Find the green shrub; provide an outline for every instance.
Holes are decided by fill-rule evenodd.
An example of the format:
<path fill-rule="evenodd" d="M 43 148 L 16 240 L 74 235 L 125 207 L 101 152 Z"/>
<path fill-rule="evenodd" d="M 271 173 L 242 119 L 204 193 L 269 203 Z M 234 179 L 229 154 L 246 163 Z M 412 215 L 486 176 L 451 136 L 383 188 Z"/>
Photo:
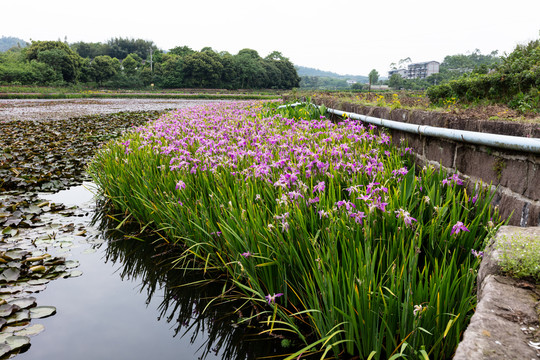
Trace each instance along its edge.
<path fill-rule="evenodd" d="M 436 104 L 440 104 L 446 99 L 453 97 L 457 98 L 459 102 L 475 102 L 483 100 L 499 103 L 506 103 L 511 107 L 522 112 L 540 112 L 537 89 L 540 88 L 540 40 L 535 40 L 526 45 L 518 45 L 514 51 L 504 59 L 494 72 L 486 74 L 476 73 L 464 75 L 460 78 L 437 86 L 430 87 L 427 92 L 430 101 Z"/>
<path fill-rule="evenodd" d="M 540 281 L 540 239 L 529 236 L 525 236 L 521 234 L 516 234 L 509 237 L 511 238 L 505 237 L 498 243 L 498 248 L 501 252 L 500 265 L 503 271 L 508 273 L 513 276 L 521 278 L 528 277 L 535 279 L 536 281 Z"/>

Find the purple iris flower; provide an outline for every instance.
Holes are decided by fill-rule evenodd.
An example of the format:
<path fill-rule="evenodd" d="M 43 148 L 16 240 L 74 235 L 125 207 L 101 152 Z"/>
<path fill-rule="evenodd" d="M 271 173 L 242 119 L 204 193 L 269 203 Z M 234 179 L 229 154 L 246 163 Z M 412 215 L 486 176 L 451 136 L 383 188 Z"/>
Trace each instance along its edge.
<path fill-rule="evenodd" d="M 265 297 L 268 302 L 268 304 L 274 304 L 277 297 L 279 297 L 283 295 L 283 293 L 279 293 L 275 294 L 275 293 L 272 295 L 269 294 L 265 296 Z"/>
<path fill-rule="evenodd" d="M 451 235 L 457 234 L 461 231 L 464 231 L 469 232 L 469 229 L 462 223 L 464 222 L 458 221 L 452 228 Z"/>

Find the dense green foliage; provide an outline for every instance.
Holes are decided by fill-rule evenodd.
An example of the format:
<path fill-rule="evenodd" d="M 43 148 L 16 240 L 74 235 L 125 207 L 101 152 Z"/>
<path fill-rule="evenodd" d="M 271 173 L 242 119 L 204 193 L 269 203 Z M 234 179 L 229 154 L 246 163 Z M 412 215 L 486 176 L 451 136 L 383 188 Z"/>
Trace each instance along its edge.
<path fill-rule="evenodd" d="M 265 108 L 259 102 L 218 104 L 172 112 L 103 148 L 90 166 L 90 172 L 104 194 L 122 213 L 157 230 L 163 238 L 185 252 L 169 264 L 178 270 L 225 271 L 233 288 L 224 287 L 223 297 L 241 292 L 247 306 L 254 306 L 257 311 L 239 310 L 254 316 L 241 319 L 241 324 L 259 318 L 269 326 L 267 332 L 296 341 L 292 334 L 308 346 L 287 358 L 296 359 L 314 350 L 320 351 L 323 359 L 330 351 L 340 358 L 357 357 L 363 359 L 450 359 L 475 306 L 474 294 L 476 274 L 480 260 L 477 252 L 495 229 L 498 215 L 490 207 L 490 194 L 483 190 L 468 195 L 456 173 L 451 176 L 428 167 L 416 172 L 408 153 L 412 149 L 391 147 L 388 135 L 346 118 L 337 123 L 330 121 L 314 106 L 278 109 L 276 103 Z"/>
<path fill-rule="evenodd" d="M 34 41 L 27 49 L 15 48 L 0 54 L 0 84 L 27 85 L 54 85 L 82 83 L 113 88 L 142 88 L 150 86 L 161 88 L 175 88 L 274 89 L 289 89 L 300 86 L 300 79 L 292 63 L 279 52 L 275 51 L 263 58 L 253 49 L 244 49 L 233 55 L 226 52 L 217 52 L 210 48 L 195 51 L 186 46 L 173 48 L 167 53 L 160 50 L 151 42 L 142 40 L 115 38 L 104 44 L 78 42 L 70 46 L 60 41 Z"/>
<path fill-rule="evenodd" d="M 540 112 L 540 40 L 534 40 L 525 45 L 518 45 L 512 53 L 502 59 L 501 63 L 494 67 L 494 70 L 488 73 L 481 71 L 466 74 L 455 80 L 430 88 L 427 93 L 431 101 L 439 103 L 452 98 L 462 102 L 475 102 L 485 100 L 502 103 L 506 103 L 510 106 L 524 112 Z"/>

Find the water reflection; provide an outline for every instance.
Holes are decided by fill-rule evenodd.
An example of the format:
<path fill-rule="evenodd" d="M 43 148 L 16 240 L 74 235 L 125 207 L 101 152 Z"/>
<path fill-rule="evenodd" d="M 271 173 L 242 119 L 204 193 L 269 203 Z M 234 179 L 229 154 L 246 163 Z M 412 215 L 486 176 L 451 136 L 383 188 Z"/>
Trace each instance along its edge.
<path fill-rule="evenodd" d="M 170 322 L 175 336 L 191 336 L 190 342 L 194 344 L 199 336 L 205 337 L 198 353 L 202 359 L 219 354 L 221 359 L 253 359 L 284 354 L 280 339 L 259 334 L 261 330 L 254 323 L 238 325 L 237 323 L 242 316 L 256 318 L 256 309 L 251 306 L 238 310 L 246 300 L 232 300 L 221 296 L 226 280 L 218 278 L 213 280 L 211 275 L 204 279 L 200 274 L 171 270 L 168 264 L 177 251 L 175 247 L 148 238 L 143 241 L 134 240 L 125 230 L 115 230 L 116 223 L 111 223 L 101 214 L 101 227 L 108 241 L 104 250 L 106 261 L 111 262 L 118 266 L 120 275 L 123 280 L 137 279 L 140 283 L 140 292 L 145 291 L 147 295 L 147 303 L 159 296 L 163 297 L 158 309 L 159 313 L 158 320 Z"/>

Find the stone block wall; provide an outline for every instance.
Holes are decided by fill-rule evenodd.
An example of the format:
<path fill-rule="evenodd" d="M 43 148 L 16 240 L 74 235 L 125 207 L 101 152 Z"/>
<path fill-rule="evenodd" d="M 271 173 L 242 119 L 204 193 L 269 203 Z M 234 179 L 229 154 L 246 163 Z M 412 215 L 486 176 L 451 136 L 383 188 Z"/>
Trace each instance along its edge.
<path fill-rule="evenodd" d="M 540 226 L 540 154 L 534 154 L 470 144 L 395 130 L 390 130 L 393 142 L 397 145 L 404 141 L 414 149 L 417 161 L 421 165 L 431 164 L 444 167 L 451 172 L 458 172 L 464 177 L 468 178 L 471 190 L 480 181 L 486 186 L 493 186 L 497 188 L 493 204 L 498 207 L 503 217 L 511 216 L 509 224 L 520 226 Z M 334 100 L 330 98 L 312 98 L 313 102 L 327 107 L 349 112 L 408 123 L 463 130 L 516 136 L 540 138 L 540 126 L 536 124 L 527 124 L 515 122 L 471 119 L 464 119 L 452 114 L 427 111 L 370 107 Z"/>

